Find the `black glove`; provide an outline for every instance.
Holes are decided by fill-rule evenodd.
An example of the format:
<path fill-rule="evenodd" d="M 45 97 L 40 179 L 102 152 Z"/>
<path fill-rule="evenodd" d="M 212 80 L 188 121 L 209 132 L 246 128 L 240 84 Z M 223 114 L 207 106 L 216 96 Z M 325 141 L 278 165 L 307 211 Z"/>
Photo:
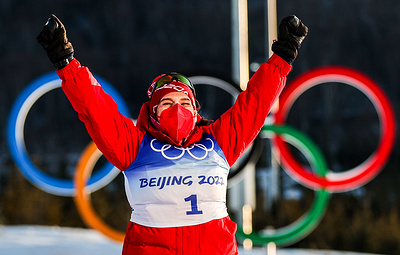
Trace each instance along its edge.
<path fill-rule="evenodd" d="M 308 27 L 303 24 L 300 19 L 293 15 L 287 17 L 282 20 L 279 26 L 278 36 L 278 40 L 273 43 L 272 47 L 272 51 L 283 59 L 291 65 L 298 55 L 298 50 L 300 47 L 302 42 L 308 33 Z"/>
<path fill-rule="evenodd" d="M 58 18 L 52 13 L 50 17 L 47 21 L 43 29 L 37 37 L 37 41 L 40 43 L 47 53 L 50 60 L 58 70 L 68 65 L 73 59 L 73 55 L 74 51 L 72 44 L 68 40 L 66 34 L 66 30 L 64 26 Z"/>

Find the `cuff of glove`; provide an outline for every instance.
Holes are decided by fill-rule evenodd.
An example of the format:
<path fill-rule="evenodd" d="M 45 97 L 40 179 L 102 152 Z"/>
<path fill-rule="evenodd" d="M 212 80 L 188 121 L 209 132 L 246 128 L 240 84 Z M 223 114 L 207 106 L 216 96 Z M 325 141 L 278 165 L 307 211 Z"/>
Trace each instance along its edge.
<path fill-rule="evenodd" d="M 73 79 L 74 79 L 75 75 L 79 72 L 82 66 L 81 66 L 79 61 L 78 60 L 74 58 L 71 62 L 70 64 L 69 64 L 64 68 L 56 71 L 58 75 L 62 81 L 67 81 Z"/>
<path fill-rule="evenodd" d="M 69 55 L 65 58 L 59 61 L 54 63 L 54 66 L 59 70 L 63 68 L 69 64 L 74 58 L 73 53 Z"/>
<path fill-rule="evenodd" d="M 277 51 L 275 52 L 273 52 L 287 62 L 289 65 L 293 65 L 294 59 L 281 52 Z"/>
<path fill-rule="evenodd" d="M 274 41 L 274 43 L 272 45 L 272 51 L 283 59 L 289 64 L 292 65 L 297 56 L 298 52 L 298 50 L 287 42 L 288 41 L 281 41 L 277 40 L 279 41 Z"/>

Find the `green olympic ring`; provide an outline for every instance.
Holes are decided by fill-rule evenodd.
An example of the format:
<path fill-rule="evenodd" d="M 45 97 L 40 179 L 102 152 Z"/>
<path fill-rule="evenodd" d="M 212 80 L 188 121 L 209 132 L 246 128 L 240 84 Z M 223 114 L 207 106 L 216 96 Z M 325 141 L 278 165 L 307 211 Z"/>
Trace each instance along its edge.
<path fill-rule="evenodd" d="M 289 225 L 276 230 L 271 234 L 265 234 L 255 233 L 245 234 L 242 228 L 238 226 L 237 236 L 244 239 L 251 239 L 256 244 L 263 244 L 272 242 L 280 246 L 287 246 L 303 238 L 313 231 L 323 217 L 330 195 L 330 193 L 324 189 L 316 190 L 316 197 L 312 206 L 308 212 L 306 213 L 296 221 Z M 327 174 L 328 170 L 327 164 L 321 152 L 313 142 L 305 135 L 299 131 L 288 126 L 266 125 L 262 128 L 261 135 L 271 132 L 283 135 L 285 137 L 289 140 L 301 146 L 302 151 L 307 157 L 311 164 L 319 175 L 324 176 Z"/>

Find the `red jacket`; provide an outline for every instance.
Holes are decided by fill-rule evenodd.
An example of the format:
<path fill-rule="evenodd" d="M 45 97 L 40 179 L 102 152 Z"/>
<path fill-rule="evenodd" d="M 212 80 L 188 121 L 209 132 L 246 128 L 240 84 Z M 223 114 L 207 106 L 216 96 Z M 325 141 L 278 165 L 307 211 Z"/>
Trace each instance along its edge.
<path fill-rule="evenodd" d="M 101 86 L 86 67 L 82 67 L 76 59 L 63 69 L 56 71 L 62 80 L 62 87 L 73 107 L 78 113 L 80 120 L 84 122 L 87 130 L 99 149 L 111 163 L 123 171 L 134 161 L 140 147 L 141 142 L 146 132 L 158 139 L 175 145 L 172 139 L 153 127 L 149 118 L 149 108 L 147 102 L 142 106 L 136 127 L 131 120 L 121 114 L 112 98 L 102 90 Z M 274 102 L 280 94 L 286 82 L 286 77 L 292 67 L 275 54 L 267 62 L 261 65 L 259 69 L 252 77 L 248 83 L 246 91 L 240 93 L 235 105 L 209 126 L 197 126 L 183 146 L 188 146 L 196 142 L 201 138 L 203 133 L 209 133 L 214 137 L 221 148 L 230 166 L 240 157 L 259 133 Z M 238 254 L 235 239 L 236 225 L 227 217 L 195 226 L 164 228 L 154 228 L 146 227 L 130 222 L 126 234 L 124 245 L 123 254 L 222 254 Z"/>

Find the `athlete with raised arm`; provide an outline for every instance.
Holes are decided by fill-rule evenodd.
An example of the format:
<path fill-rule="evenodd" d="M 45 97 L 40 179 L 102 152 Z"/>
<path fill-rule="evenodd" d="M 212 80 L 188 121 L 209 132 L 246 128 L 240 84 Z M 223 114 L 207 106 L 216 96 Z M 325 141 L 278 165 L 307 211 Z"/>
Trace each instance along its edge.
<path fill-rule="evenodd" d="M 149 101 L 143 104 L 136 125 L 131 120 L 120 113 L 115 102 L 102 88 L 87 67 L 83 67 L 74 55 L 74 50 L 66 35 L 65 27 L 55 15 L 51 15 L 37 39 L 48 55 L 62 81 L 62 88 L 95 143 L 106 158 L 124 173 L 127 198 L 132 208 L 131 220 L 127 228 L 122 253 L 126 255 L 131 254 L 184 254 L 219 255 L 238 254 L 235 236 L 236 224 L 229 218 L 226 206 L 227 177 L 230 168 L 252 142 L 259 133 L 272 106 L 286 84 L 286 78 L 297 55 L 301 44 L 309 30 L 295 15 L 284 18 L 279 27 L 278 40 L 274 42 L 272 49 L 275 53 L 250 79 L 246 90 L 239 95 L 235 104 L 219 118 L 211 124 L 198 114 L 195 89 L 189 79 L 180 74 L 174 73 L 161 75 L 154 79 L 148 90 Z"/>

